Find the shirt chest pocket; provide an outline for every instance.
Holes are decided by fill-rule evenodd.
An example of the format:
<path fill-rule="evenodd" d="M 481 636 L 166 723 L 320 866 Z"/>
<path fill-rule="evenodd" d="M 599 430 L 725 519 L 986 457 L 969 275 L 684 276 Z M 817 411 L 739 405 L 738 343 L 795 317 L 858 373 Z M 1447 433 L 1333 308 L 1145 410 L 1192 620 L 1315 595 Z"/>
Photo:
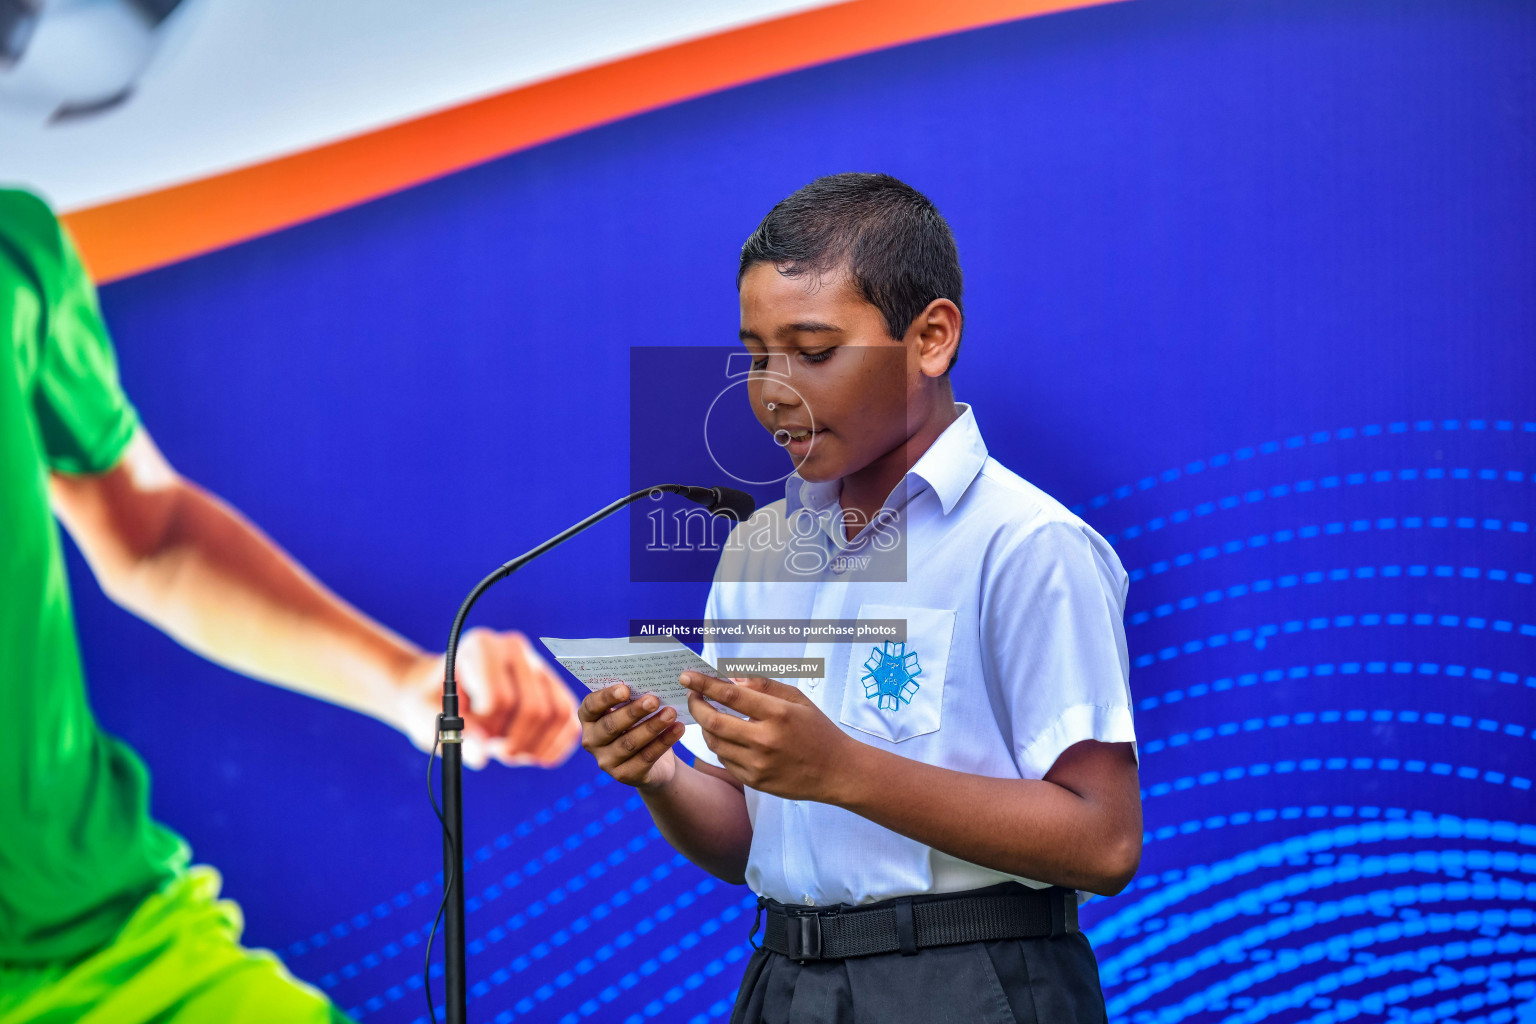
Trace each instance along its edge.
<path fill-rule="evenodd" d="M 893 619 L 906 621 L 906 641 L 853 645 L 844 686 L 840 720 L 844 725 L 893 743 L 938 731 L 941 726 L 946 672 L 955 619 L 955 611 L 907 606 L 865 603 L 860 607 L 859 620 Z"/>

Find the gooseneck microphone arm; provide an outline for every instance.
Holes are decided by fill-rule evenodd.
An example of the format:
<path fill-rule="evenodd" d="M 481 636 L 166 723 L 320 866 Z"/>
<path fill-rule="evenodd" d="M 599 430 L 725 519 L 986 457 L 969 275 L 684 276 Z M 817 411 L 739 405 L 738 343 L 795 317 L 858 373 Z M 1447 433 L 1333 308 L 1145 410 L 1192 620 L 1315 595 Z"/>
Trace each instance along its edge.
<path fill-rule="evenodd" d="M 637 490 L 598 511 L 532 549 L 500 566 L 477 584 L 462 603 L 454 619 L 446 647 L 442 711 L 437 723 L 437 739 L 442 751 L 442 813 L 444 868 L 444 895 L 441 915 L 444 919 L 444 962 L 446 1019 L 449 1024 L 467 1024 L 467 1004 L 465 949 L 465 900 L 463 884 L 462 805 L 462 748 L 464 721 L 460 715 L 455 669 L 457 648 L 467 615 L 484 592 L 525 564 L 643 497 L 661 492 L 676 493 L 706 507 L 712 513 L 745 521 L 756 508 L 752 497 L 732 488 L 666 484 Z M 429 938 L 424 984 L 432 1020 L 437 1019 L 431 998 Z"/>

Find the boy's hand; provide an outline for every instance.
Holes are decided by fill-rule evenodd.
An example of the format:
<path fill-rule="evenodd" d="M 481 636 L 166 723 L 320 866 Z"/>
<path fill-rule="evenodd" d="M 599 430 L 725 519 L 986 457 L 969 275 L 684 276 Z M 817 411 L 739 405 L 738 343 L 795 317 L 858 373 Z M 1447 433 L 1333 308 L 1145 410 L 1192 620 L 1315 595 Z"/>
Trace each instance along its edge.
<path fill-rule="evenodd" d="M 754 789 L 787 799 L 833 803 L 837 764 L 843 763 L 847 743 L 854 742 L 796 687 L 760 677 L 729 681 L 689 671 L 679 678 L 690 689 L 689 710 L 703 730 L 707 745 L 737 780 Z M 719 712 L 705 698 L 748 716 L 749 722 Z"/>
<path fill-rule="evenodd" d="M 577 708 L 581 729 L 581 745 L 595 757 L 600 768 L 617 781 L 647 791 L 655 791 L 665 787 L 674 777 L 678 762 L 671 748 L 684 734 L 684 725 L 676 721 L 676 711 L 668 706 L 639 725 L 635 724 L 656 710 L 660 702 L 654 695 L 645 695 L 620 707 L 616 706 L 630 698 L 629 686 L 621 683 L 588 694 Z"/>

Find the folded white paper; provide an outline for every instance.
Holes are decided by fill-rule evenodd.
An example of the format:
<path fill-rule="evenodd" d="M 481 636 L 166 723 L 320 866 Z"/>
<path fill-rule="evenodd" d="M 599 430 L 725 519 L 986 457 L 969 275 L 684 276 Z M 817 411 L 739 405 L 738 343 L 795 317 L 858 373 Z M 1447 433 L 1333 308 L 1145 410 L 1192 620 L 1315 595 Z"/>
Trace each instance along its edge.
<path fill-rule="evenodd" d="M 694 725 L 688 706 L 689 690 L 678 681 L 681 672 L 692 671 L 718 677 L 718 671 L 689 648 L 669 636 L 662 642 L 656 637 L 572 639 L 539 637 L 553 657 L 593 692 L 618 683 L 627 684 L 634 698 L 647 694 L 658 696 L 661 706 L 672 706 L 677 713 L 677 721 Z M 719 710 L 737 717 L 746 717 L 712 702 Z"/>

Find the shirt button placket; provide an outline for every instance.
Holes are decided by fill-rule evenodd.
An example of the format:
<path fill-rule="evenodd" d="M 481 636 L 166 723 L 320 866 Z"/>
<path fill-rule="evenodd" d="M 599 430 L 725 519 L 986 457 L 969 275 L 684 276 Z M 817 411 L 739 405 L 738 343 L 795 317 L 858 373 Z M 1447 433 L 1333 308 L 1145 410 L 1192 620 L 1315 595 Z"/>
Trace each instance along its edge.
<path fill-rule="evenodd" d="M 815 811 L 801 801 L 785 801 L 785 818 L 793 819 L 794 827 L 787 828 L 781 839 L 781 852 L 785 877 L 791 889 L 798 888 L 802 890 L 801 902 L 806 906 L 816 906 L 815 896 L 809 891 L 807 865 L 811 862 L 807 851 L 801 848 L 802 838 L 810 832 L 809 818 Z M 811 615 L 814 619 L 838 617 L 841 613 L 847 582 L 838 578 L 845 567 L 829 559 L 826 570 L 815 591 L 812 601 Z M 812 700 L 820 706 L 817 696 L 820 680 L 804 680 Z M 802 645 L 802 656 L 806 656 L 811 645 Z M 837 551 L 832 548 L 832 559 L 836 559 Z"/>

